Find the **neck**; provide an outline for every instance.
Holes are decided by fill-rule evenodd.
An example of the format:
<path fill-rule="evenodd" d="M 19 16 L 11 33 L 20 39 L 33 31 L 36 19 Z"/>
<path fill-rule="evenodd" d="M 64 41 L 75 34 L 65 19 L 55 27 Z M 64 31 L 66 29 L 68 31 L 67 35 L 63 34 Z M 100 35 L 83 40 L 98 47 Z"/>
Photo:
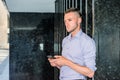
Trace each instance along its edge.
<path fill-rule="evenodd" d="M 80 26 L 79 28 L 75 30 L 72 32 L 71 33 L 71 37 L 74 37 L 80 30 Z"/>

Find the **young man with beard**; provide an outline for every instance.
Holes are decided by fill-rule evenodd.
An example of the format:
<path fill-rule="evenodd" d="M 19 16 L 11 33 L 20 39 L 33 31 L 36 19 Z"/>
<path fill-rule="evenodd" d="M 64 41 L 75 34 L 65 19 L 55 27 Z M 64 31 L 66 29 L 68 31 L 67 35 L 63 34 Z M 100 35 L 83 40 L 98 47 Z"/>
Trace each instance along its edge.
<path fill-rule="evenodd" d="M 79 10 L 80 9 L 75 8 L 71 8 L 67 10 L 64 14 L 64 21 L 66 28 L 67 32 L 71 33 L 63 39 L 62 44 L 62 55 L 54 55 L 55 59 L 49 58 L 48 59 L 51 65 L 51 66 L 56 67 L 60 69 L 60 80 L 86 80 L 86 77 L 92 78 L 94 75 L 96 69 L 95 64 L 96 66 L 95 58 L 96 60 L 96 49 L 94 40 L 84 33 L 81 28 L 82 16 Z"/>

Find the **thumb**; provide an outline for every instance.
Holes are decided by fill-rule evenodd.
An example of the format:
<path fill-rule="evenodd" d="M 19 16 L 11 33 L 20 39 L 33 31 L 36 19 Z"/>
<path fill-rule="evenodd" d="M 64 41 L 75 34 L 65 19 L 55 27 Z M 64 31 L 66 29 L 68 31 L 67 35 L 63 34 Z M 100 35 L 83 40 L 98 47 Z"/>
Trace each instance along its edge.
<path fill-rule="evenodd" d="M 62 56 L 57 55 L 53 56 L 56 58 L 60 58 Z"/>

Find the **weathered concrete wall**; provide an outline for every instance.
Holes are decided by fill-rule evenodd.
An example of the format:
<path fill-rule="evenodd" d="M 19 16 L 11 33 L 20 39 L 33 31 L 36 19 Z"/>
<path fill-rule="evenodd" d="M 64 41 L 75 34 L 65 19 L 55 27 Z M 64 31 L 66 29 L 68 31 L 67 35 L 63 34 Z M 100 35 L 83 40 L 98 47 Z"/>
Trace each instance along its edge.
<path fill-rule="evenodd" d="M 97 78 L 94 80 L 119 80 L 120 78 L 119 67 L 120 69 L 120 1 L 118 0 L 95 0 L 95 38 L 97 45 L 96 43 L 97 47 L 97 69 L 98 67 L 96 74 L 95 78 Z"/>
<path fill-rule="evenodd" d="M 0 1 L 0 48 L 8 48 L 9 47 L 8 42 L 8 31 L 9 21 L 8 20 L 9 14 L 6 7 L 1 0 Z"/>

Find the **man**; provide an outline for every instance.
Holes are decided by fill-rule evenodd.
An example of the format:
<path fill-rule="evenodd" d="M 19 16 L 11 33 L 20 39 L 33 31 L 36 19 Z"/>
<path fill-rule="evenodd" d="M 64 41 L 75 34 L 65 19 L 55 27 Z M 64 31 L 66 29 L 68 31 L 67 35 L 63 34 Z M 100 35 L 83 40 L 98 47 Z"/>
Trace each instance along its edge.
<path fill-rule="evenodd" d="M 70 34 L 66 37 L 63 39 L 62 46 L 62 56 L 57 55 L 53 56 L 55 57 L 55 59 L 49 58 L 48 59 L 51 65 L 51 66 L 56 67 L 58 67 L 60 70 L 60 80 L 86 80 L 86 77 L 92 78 L 94 75 L 96 69 L 95 64 L 96 66 L 95 60 L 96 54 L 95 56 L 96 49 L 95 44 L 93 39 L 88 36 L 84 33 L 82 32 L 81 27 L 81 25 L 80 27 L 82 21 L 81 14 L 78 9 L 74 8 L 71 8 L 67 10 L 64 15 L 64 20 L 66 28 L 66 29 Z"/>

